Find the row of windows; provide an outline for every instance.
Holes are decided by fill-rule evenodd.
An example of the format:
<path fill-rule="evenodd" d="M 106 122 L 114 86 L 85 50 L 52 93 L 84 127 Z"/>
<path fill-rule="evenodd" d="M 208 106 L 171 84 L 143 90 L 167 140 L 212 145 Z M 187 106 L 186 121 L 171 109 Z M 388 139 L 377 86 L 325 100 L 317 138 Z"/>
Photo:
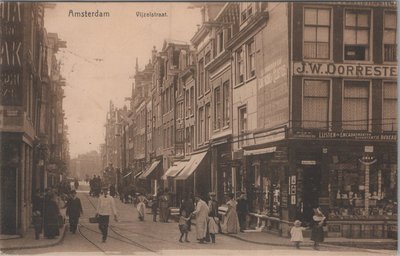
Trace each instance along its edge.
<path fill-rule="evenodd" d="M 342 120 L 342 130 L 360 130 L 369 131 L 371 127 L 371 93 L 369 81 L 345 81 L 343 89 Z M 326 80 L 304 80 L 303 87 L 303 105 L 302 124 L 303 128 L 314 129 L 326 129 L 330 128 L 330 115 L 331 111 L 330 102 L 330 81 Z M 397 131 L 397 82 L 383 82 L 383 92 L 382 115 L 381 126 L 383 131 Z"/>
<path fill-rule="evenodd" d="M 304 8 L 304 15 L 303 40 L 303 55 L 305 59 L 331 59 L 331 49 L 332 41 L 331 34 L 332 26 L 331 9 L 321 8 Z M 344 17 L 344 36 L 343 40 L 344 46 L 344 60 L 362 60 L 366 61 L 371 60 L 371 36 L 372 32 L 371 19 L 371 11 L 367 10 L 346 10 Z M 397 14 L 393 11 L 385 11 L 383 23 L 383 56 L 385 61 L 393 62 L 397 60 Z"/>

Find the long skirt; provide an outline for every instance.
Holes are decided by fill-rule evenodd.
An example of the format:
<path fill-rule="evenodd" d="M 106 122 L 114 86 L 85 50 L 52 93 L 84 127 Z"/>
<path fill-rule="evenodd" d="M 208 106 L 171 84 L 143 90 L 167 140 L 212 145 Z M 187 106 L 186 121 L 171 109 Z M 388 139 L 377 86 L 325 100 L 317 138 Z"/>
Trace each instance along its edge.
<path fill-rule="evenodd" d="M 314 225 L 312 228 L 311 233 L 311 240 L 315 242 L 323 242 L 324 240 L 324 234 L 323 227 L 318 225 Z"/>
<path fill-rule="evenodd" d="M 139 202 L 137 206 L 137 208 L 139 215 L 139 219 L 144 220 L 145 210 L 145 204 L 143 202 Z"/>
<path fill-rule="evenodd" d="M 219 233 L 219 229 L 218 224 L 219 220 L 218 217 L 209 217 L 208 225 L 209 233 L 211 234 L 215 234 Z"/>
<path fill-rule="evenodd" d="M 239 232 L 240 231 L 240 227 L 239 223 L 238 216 L 235 210 L 229 210 L 227 214 L 224 221 L 224 227 L 223 229 L 224 233 L 229 233 L 234 234 Z"/>

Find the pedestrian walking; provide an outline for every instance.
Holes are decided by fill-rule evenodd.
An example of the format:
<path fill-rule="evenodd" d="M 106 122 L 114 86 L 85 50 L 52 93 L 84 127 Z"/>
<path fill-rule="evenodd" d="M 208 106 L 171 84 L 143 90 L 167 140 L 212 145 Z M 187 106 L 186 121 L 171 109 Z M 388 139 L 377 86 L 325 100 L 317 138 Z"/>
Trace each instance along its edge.
<path fill-rule="evenodd" d="M 242 193 L 237 201 L 237 213 L 239 221 L 240 231 L 240 232 L 244 232 L 244 231 L 246 228 L 246 219 L 249 211 L 248 204 L 246 196 L 246 194 Z"/>
<path fill-rule="evenodd" d="M 234 194 L 230 194 L 228 197 L 228 202 L 226 203 L 228 207 L 224 223 L 224 229 L 225 233 L 232 234 L 236 234 L 240 230 L 238 217 L 236 209 L 237 205 L 237 203 L 235 199 L 234 198 Z"/>
<path fill-rule="evenodd" d="M 83 211 L 80 199 L 76 196 L 76 191 L 74 190 L 70 192 L 72 197 L 67 203 L 66 208 L 66 214 L 69 218 L 70 228 L 70 232 L 74 234 L 76 233 L 78 222 L 79 224 L 79 219 L 80 217 L 83 213 Z"/>
<path fill-rule="evenodd" d="M 97 208 L 97 212 L 96 216 L 98 217 L 99 223 L 99 228 L 102 233 L 102 243 L 106 242 L 108 231 L 109 219 L 110 215 L 114 216 L 115 221 L 118 221 L 117 214 L 116 206 L 115 205 L 114 198 L 110 196 L 108 196 L 108 188 L 104 186 L 103 191 L 103 195 L 100 196 L 98 200 Z"/>
<path fill-rule="evenodd" d="M 115 197 L 116 195 L 116 189 L 114 184 L 113 184 L 111 185 L 110 186 L 110 196 Z"/>
<path fill-rule="evenodd" d="M 190 242 L 188 239 L 188 231 L 189 233 L 188 227 L 188 223 L 187 223 L 190 219 L 190 215 L 189 217 L 185 210 L 183 210 L 180 216 L 179 221 L 179 222 L 178 226 L 181 234 L 179 241 L 179 242 L 183 242 L 182 239 L 184 235 L 185 237 L 185 242 Z"/>
<path fill-rule="evenodd" d="M 185 198 L 182 201 L 180 209 L 180 214 L 182 215 L 183 210 L 190 216 L 191 214 L 194 210 L 195 209 L 194 204 L 192 197 L 192 194 L 186 194 Z M 191 227 L 192 223 L 190 218 L 188 221 L 188 231 L 191 231 Z"/>
<path fill-rule="evenodd" d="M 75 190 L 77 190 L 79 186 L 79 182 L 77 178 L 76 180 L 75 178 L 74 183 Z"/>
<path fill-rule="evenodd" d="M 209 209 L 206 203 L 202 199 L 199 195 L 196 195 L 195 198 L 196 204 L 196 208 L 194 212 L 192 214 L 196 219 L 196 235 L 198 241 L 199 239 L 199 243 L 204 244 L 207 232 L 207 228 L 208 216 Z"/>
<path fill-rule="evenodd" d="M 296 248 L 299 249 L 300 249 L 300 243 L 303 242 L 303 230 L 307 229 L 305 227 L 301 227 L 301 222 L 298 220 L 297 219 L 294 223 L 294 225 L 291 229 L 290 231 L 291 237 L 291 241 L 294 242 Z"/>
<path fill-rule="evenodd" d="M 312 225 L 311 234 L 311 240 L 314 241 L 314 246 L 312 247 L 316 250 L 319 250 L 319 243 L 323 242 L 324 240 L 324 235 L 323 226 L 325 222 L 326 217 L 323 215 L 319 208 L 314 208 L 314 214 L 312 220 L 311 227 Z"/>
<path fill-rule="evenodd" d="M 218 208 L 218 203 L 216 200 L 216 195 L 213 191 L 209 193 L 210 199 L 208 204 L 209 210 L 208 228 L 212 243 L 215 243 L 216 241 L 216 234 L 219 233 L 219 227 Z"/>
<path fill-rule="evenodd" d="M 139 194 L 138 197 L 138 202 L 136 207 L 138 211 L 139 215 L 139 219 L 140 221 L 144 221 L 145 213 L 145 209 L 146 207 L 145 202 L 146 204 L 147 200 L 142 194 Z"/>
<path fill-rule="evenodd" d="M 157 196 L 153 196 L 151 202 L 151 207 L 153 218 L 153 222 L 157 222 L 157 214 L 159 205 L 158 203 Z"/>
<path fill-rule="evenodd" d="M 170 201 L 169 190 L 166 188 L 163 193 L 160 197 L 159 201 L 160 209 L 160 221 L 162 222 L 166 222 L 167 224 L 169 217 L 169 207 Z"/>
<path fill-rule="evenodd" d="M 44 211 L 44 236 L 49 239 L 53 239 L 57 236 L 59 235 L 59 221 L 60 211 L 58 205 L 56 201 L 56 196 L 53 192 L 49 191 L 49 193 L 46 198 L 45 200 Z"/>

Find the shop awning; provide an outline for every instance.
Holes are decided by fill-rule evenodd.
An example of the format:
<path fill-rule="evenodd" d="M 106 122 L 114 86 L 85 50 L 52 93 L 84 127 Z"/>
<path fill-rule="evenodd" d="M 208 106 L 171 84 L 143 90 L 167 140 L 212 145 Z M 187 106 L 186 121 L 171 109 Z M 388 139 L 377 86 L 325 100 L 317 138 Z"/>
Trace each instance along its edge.
<path fill-rule="evenodd" d="M 189 161 L 177 161 L 179 162 L 174 163 L 174 165 L 169 168 L 163 176 L 162 179 L 166 180 L 168 177 L 172 177 L 172 178 L 177 176 L 184 168 Z"/>
<path fill-rule="evenodd" d="M 204 152 L 200 153 L 192 155 L 189 161 L 184 168 L 178 175 L 175 179 L 178 180 L 185 180 L 195 172 L 201 162 L 204 158 L 206 156 L 207 152 Z"/>
<path fill-rule="evenodd" d="M 155 171 L 160 163 L 160 161 L 156 161 L 154 162 L 153 162 L 149 168 L 145 170 L 141 176 L 140 175 L 139 179 L 145 179 Z"/>
<path fill-rule="evenodd" d="M 272 153 L 276 151 L 276 147 L 269 147 L 267 148 L 258 149 L 250 150 L 244 150 L 244 156 L 253 155 L 257 155 L 261 154 Z"/>
<path fill-rule="evenodd" d="M 125 178 L 132 174 L 132 172 L 129 172 L 129 173 L 123 176 L 123 178 Z"/>
<path fill-rule="evenodd" d="M 136 174 L 135 173 L 134 179 L 136 179 L 144 172 L 141 171 L 139 172 Z"/>

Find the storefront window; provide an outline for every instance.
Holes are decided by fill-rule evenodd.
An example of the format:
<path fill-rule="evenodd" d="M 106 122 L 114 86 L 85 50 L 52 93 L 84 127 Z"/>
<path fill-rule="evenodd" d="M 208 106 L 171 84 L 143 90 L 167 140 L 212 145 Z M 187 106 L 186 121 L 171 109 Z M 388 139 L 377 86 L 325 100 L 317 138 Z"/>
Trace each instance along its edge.
<path fill-rule="evenodd" d="M 342 162 L 337 165 L 337 169 L 331 171 L 330 186 L 331 199 L 333 202 L 330 207 L 330 219 L 340 219 L 363 218 L 377 218 L 385 216 L 395 216 L 397 212 L 396 197 L 396 180 L 397 182 L 396 171 L 397 165 L 391 164 L 382 164 L 376 163 L 370 166 L 369 175 L 369 179 L 366 179 L 366 167 L 358 161 L 355 160 L 349 161 L 342 156 Z"/>

